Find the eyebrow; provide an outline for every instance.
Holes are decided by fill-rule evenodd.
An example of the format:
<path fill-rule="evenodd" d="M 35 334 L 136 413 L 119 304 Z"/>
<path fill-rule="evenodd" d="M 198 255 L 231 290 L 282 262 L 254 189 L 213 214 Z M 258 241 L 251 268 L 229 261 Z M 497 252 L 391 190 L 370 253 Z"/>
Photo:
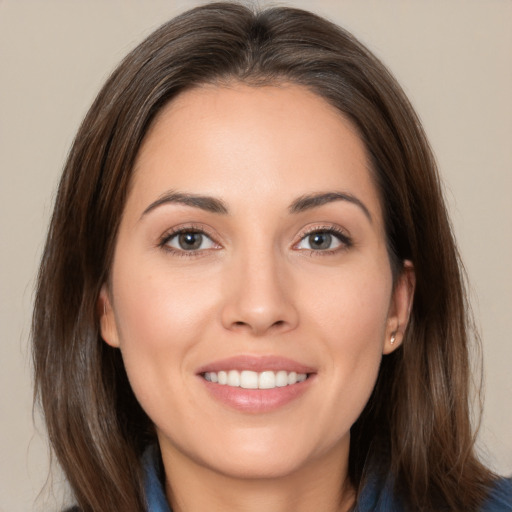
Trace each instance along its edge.
<path fill-rule="evenodd" d="M 298 213 L 321 206 L 325 204 L 337 201 L 346 201 L 359 207 L 372 224 L 373 220 L 369 210 L 363 202 L 356 197 L 348 193 L 342 192 L 327 192 L 325 193 L 318 193 L 305 195 L 298 198 L 290 205 L 289 210 L 292 213 Z"/>
<path fill-rule="evenodd" d="M 162 205 L 172 203 L 195 207 L 210 212 L 220 214 L 228 214 L 228 208 L 222 200 L 212 197 L 172 191 L 170 191 L 165 193 L 147 207 L 142 214 L 141 218 L 153 210 Z"/>
<path fill-rule="evenodd" d="M 153 210 L 162 205 L 171 203 L 183 205 L 201 209 L 213 213 L 227 215 L 229 210 L 225 203 L 220 199 L 209 196 L 205 196 L 173 191 L 168 191 L 162 195 L 145 209 L 141 216 L 141 218 Z M 298 198 L 289 206 L 290 213 L 295 214 L 299 213 L 336 201 L 346 201 L 359 207 L 363 212 L 370 222 L 374 222 L 368 209 L 363 202 L 356 197 L 348 193 L 342 192 L 326 192 L 304 195 Z"/>

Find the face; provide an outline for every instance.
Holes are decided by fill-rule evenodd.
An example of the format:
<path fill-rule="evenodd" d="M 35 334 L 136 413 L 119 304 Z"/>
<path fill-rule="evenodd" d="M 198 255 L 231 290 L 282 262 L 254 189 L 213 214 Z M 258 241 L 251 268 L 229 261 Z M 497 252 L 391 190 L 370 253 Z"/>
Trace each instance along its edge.
<path fill-rule="evenodd" d="M 105 342 L 120 349 L 134 393 L 156 427 L 164 461 L 176 466 L 189 464 L 232 476 L 257 477 L 283 476 L 320 463 L 325 470 L 348 458 L 349 431 L 372 393 L 382 356 L 399 345 L 407 319 L 412 291 L 410 272 L 405 272 L 393 286 L 379 198 L 372 177 L 364 147 L 353 126 L 322 99 L 303 88 L 291 85 L 253 88 L 235 84 L 230 87 L 204 87 L 185 92 L 162 111 L 146 137 L 138 155 L 132 185 L 120 225 L 110 281 L 99 296 L 106 309 L 100 325 Z"/>

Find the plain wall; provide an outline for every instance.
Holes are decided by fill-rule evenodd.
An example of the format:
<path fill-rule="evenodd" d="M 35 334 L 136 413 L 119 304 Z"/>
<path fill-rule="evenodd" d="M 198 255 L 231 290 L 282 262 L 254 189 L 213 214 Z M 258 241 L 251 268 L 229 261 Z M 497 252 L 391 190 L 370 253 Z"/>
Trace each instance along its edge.
<path fill-rule="evenodd" d="M 472 302 L 482 335 L 486 378 L 485 409 L 479 443 L 485 461 L 501 473 L 512 473 L 512 199 L 512 2 L 504 0 L 432 0 L 426 3 L 409 0 L 318 0 L 287 2 L 287 4 L 312 9 L 354 32 L 390 67 L 405 89 L 423 121 L 439 163 L 456 234 L 472 287 Z M 36 499 L 49 474 L 47 443 L 37 412 L 33 423 L 29 337 L 33 286 L 59 175 L 78 125 L 102 83 L 119 60 L 156 27 L 180 11 L 199 3 L 194 1 L 140 1 L 0 0 L 0 323 L 1 327 L 0 362 L 0 511 L 17 512 L 58 508 L 62 477 L 55 472 L 56 499 L 52 500 L 45 493 Z"/>

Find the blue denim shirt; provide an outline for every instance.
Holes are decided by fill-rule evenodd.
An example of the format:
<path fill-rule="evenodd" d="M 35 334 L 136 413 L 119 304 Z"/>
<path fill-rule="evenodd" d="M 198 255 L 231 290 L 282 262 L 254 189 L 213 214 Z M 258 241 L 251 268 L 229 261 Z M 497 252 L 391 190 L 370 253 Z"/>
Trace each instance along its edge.
<path fill-rule="evenodd" d="M 160 466 L 158 448 L 156 445 L 147 449 L 144 455 L 143 460 L 145 471 L 145 487 L 148 506 L 148 512 L 172 512 L 167 501 L 160 479 Z M 392 493 L 392 488 L 389 482 L 382 485 L 376 480 L 370 482 L 362 489 L 354 512 L 404 512 L 404 508 Z M 482 507 L 480 512 L 512 512 L 512 479 L 500 479 L 493 489 L 488 499 Z"/>
<path fill-rule="evenodd" d="M 142 459 L 145 475 L 145 490 L 148 507 L 147 508 L 148 512 L 171 512 L 160 478 L 160 472 L 161 474 L 159 451 L 157 445 L 152 445 L 146 449 Z"/>

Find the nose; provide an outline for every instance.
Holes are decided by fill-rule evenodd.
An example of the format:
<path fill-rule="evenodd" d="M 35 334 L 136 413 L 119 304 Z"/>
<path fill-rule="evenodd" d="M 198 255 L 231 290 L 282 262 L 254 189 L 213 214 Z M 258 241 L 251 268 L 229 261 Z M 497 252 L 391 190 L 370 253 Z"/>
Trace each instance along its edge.
<path fill-rule="evenodd" d="M 283 266 L 279 264 L 278 258 L 270 253 L 259 251 L 241 257 L 231 264 L 226 276 L 226 284 L 222 314 L 222 323 L 225 328 L 232 331 L 245 331 L 254 336 L 262 336 L 268 334 L 282 333 L 295 329 L 299 320 L 298 312 L 294 301 L 293 284 Z"/>

